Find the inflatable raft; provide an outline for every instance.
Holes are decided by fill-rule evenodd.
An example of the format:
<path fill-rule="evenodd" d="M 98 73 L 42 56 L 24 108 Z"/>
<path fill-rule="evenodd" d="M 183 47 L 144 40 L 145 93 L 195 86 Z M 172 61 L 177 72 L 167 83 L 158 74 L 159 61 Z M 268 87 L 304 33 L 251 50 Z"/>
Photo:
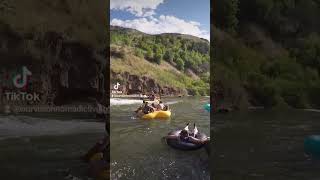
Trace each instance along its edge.
<path fill-rule="evenodd" d="M 151 119 L 158 119 L 169 118 L 171 115 L 171 111 L 154 111 L 154 112 L 146 114 L 142 116 L 142 119 L 150 120 Z"/>

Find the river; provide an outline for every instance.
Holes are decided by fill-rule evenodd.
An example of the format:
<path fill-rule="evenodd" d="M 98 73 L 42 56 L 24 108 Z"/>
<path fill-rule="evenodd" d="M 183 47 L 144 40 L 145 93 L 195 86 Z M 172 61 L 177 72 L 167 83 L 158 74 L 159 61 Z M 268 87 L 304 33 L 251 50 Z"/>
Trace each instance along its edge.
<path fill-rule="evenodd" d="M 213 145 L 214 149 L 211 161 L 213 162 L 212 171 L 214 179 L 221 180 L 292 180 L 316 180 L 320 179 L 320 163 L 304 154 L 304 138 L 309 135 L 316 134 L 320 134 L 320 113 L 316 112 L 300 110 L 280 110 L 276 111 L 266 110 L 255 110 L 257 111 L 242 112 L 226 114 L 218 114 L 213 116 L 214 124 L 211 129 L 215 140 Z"/>
<path fill-rule="evenodd" d="M 34 180 L 38 179 L 49 180 L 65 180 L 69 179 L 76 180 L 84 180 L 89 179 L 87 175 L 88 164 L 82 162 L 80 157 L 86 153 L 96 142 L 102 138 L 105 132 L 105 126 L 104 122 L 98 122 L 94 119 L 89 118 L 82 115 L 72 114 L 65 114 L 40 114 L 18 115 L 14 116 L 10 115 L 0 115 L 0 179 L 21 180 Z"/>
<path fill-rule="evenodd" d="M 111 138 L 111 179 L 115 180 L 138 179 L 142 179 L 146 180 L 153 179 L 181 179 L 186 180 L 190 179 L 205 180 L 210 180 L 209 158 L 207 153 L 203 148 L 196 151 L 187 152 L 174 149 L 168 146 L 162 138 L 169 132 L 184 127 L 187 122 L 191 124 L 196 123 L 198 130 L 209 135 L 210 127 L 210 113 L 206 112 L 203 107 L 210 99 L 206 97 L 195 98 L 197 97 L 187 97 L 183 98 L 170 98 L 164 99 L 164 102 L 169 104 L 172 111 L 172 115 L 170 119 L 166 120 L 142 120 L 135 117 L 133 112 L 143 101 L 124 99 L 111 99 L 111 116 L 110 120 Z"/>

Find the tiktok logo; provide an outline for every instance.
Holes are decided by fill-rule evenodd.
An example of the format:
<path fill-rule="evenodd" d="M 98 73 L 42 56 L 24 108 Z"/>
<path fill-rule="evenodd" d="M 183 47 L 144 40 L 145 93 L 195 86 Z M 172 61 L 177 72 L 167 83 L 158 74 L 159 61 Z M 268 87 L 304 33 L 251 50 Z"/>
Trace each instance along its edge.
<path fill-rule="evenodd" d="M 114 89 L 117 90 L 119 89 L 120 83 L 118 81 L 116 85 L 114 85 Z"/>
<path fill-rule="evenodd" d="M 13 80 L 13 83 L 15 87 L 19 88 L 23 88 L 27 86 L 28 81 L 28 77 L 32 75 L 31 71 L 28 70 L 27 67 L 23 66 L 22 69 L 22 74 L 18 74 L 14 76 L 12 80 Z"/>
<path fill-rule="evenodd" d="M 118 94 L 122 94 L 123 92 L 118 90 L 120 85 L 119 81 L 118 83 L 117 81 L 116 85 L 113 86 L 113 90 L 111 91 L 112 97 L 114 97 Z"/>

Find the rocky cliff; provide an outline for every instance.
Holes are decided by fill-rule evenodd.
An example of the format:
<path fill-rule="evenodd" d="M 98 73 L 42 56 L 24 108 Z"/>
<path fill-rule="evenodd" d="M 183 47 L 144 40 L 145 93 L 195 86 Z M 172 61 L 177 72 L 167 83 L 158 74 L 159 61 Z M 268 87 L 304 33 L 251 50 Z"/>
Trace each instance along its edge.
<path fill-rule="evenodd" d="M 156 82 L 156 80 L 149 77 L 143 76 L 133 75 L 128 72 L 121 73 L 111 72 L 111 79 L 110 86 L 112 91 L 114 86 L 118 81 L 121 85 L 119 90 L 124 94 L 147 94 L 153 91 L 154 92 L 158 94 L 170 96 L 172 95 L 176 96 L 181 95 L 186 95 L 187 93 L 185 90 L 177 88 L 167 86 L 163 86 Z"/>

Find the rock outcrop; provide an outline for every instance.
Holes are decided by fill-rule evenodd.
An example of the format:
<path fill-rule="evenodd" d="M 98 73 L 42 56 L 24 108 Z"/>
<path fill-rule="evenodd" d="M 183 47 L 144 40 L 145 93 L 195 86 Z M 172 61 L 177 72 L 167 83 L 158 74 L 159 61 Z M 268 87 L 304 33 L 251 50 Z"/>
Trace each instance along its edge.
<path fill-rule="evenodd" d="M 152 91 L 158 94 L 169 96 L 180 95 L 186 95 L 187 93 L 185 90 L 161 85 L 158 83 L 153 79 L 145 76 L 141 76 L 133 75 L 128 72 L 123 73 L 119 73 L 111 72 L 111 82 L 110 86 L 111 90 L 118 81 L 121 85 L 119 90 L 124 94 L 147 94 L 152 92 Z"/>

